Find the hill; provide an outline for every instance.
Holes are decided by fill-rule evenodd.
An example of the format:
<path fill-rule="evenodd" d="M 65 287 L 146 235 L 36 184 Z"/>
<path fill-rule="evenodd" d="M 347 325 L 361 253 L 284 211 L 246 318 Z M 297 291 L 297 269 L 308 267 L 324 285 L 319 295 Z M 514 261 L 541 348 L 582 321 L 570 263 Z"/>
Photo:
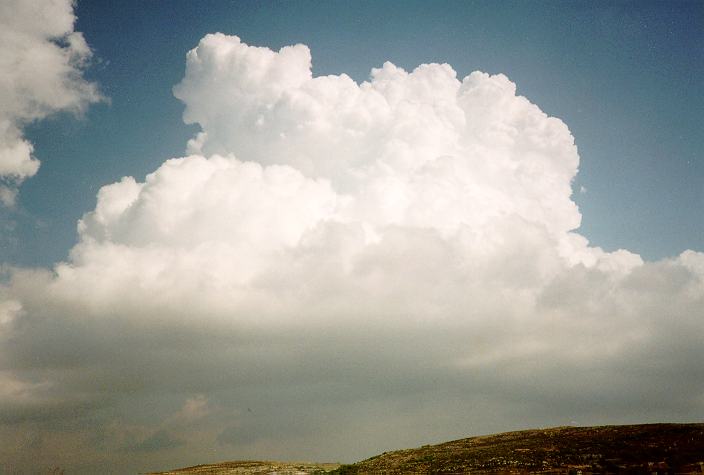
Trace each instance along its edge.
<path fill-rule="evenodd" d="M 198 466 L 158 473 L 161 475 L 290 474 L 308 474 L 331 473 L 341 475 L 358 474 L 455 473 L 495 474 L 500 473 L 560 473 L 564 474 L 615 473 L 704 473 L 704 424 L 647 424 L 635 425 L 584 427 L 562 427 L 511 432 L 461 439 L 445 443 L 389 452 L 350 465 L 243 461 Z"/>
<path fill-rule="evenodd" d="M 264 461 L 235 461 L 231 462 L 225 462 L 200 465 L 163 472 L 155 472 L 148 475 L 253 475 L 257 474 L 300 475 L 315 475 L 329 473 L 340 467 L 340 465 L 335 463 L 286 462 Z"/>
<path fill-rule="evenodd" d="M 649 424 L 641 425 L 586 427 L 560 427 L 548 429 L 519 431 L 487 436 L 467 438 L 435 445 L 385 453 L 339 469 L 339 474 L 356 474 L 379 473 L 389 474 L 412 473 L 506 473 L 510 472 L 575 473 L 702 473 L 704 469 L 704 424 Z"/>

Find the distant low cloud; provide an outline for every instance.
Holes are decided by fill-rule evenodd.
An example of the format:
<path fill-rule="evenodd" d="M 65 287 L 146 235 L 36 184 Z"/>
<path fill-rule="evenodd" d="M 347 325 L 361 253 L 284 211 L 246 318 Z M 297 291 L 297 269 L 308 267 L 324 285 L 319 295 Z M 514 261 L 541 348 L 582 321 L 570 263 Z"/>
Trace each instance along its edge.
<path fill-rule="evenodd" d="M 176 439 L 163 430 L 160 430 L 141 441 L 127 445 L 124 450 L 128 452 L 150 452 L 179 447 L 185 444 L 182 440 Z"/>
<path fill-rule="evenodd" d="M 102 99 L 95 84 L 86 81 L 82 76 L 82 69 L 91 56 L 91 51 L 80 32 L 73 31 L 75 19 L 72 0 L 41 0 L 37 1 L 7 0 L 0 5 L 0 109 L 0 203 L 9 206 L 14 204 L 17 187 L 25 179 L 34 175 L 39 167 L 39 161 L 33 155 L 33 146 L 23 135 L 23 127 L 30 122 L 43 118 L 58 111 L 80 112 L 90 103 Z"/>
<path fill-rule="evenodd" d="M 609 253 L 591 245 L 577 231 L 582 217 L 570 195 L 580 159 L 568 127 L 519 95 L 508 77 L 475 72 L 460 80 L 449 65 L 427 64 L 408 72 L 390 63 L 372 71 L 370 80 L 359 85 L 345 75 L 313 77 L 309 49 L 301 44 L 276 51 L 248 46 L 234 36 L 208 35 L 188 54 L 186 75 L 174 92 L 186 105 L 185 120 L 203 128 L 189 143 L 189 156 L 168 160 L 141 182 L 129 176 L 99 190 L 96 208 L 79 220 L 79 240 L 67 260 L 51 270 L 10 270 L 0 306 L 0 375 L 9 382 L 0 405 L 0 435 L 17 434 L 15 445 L 0 447 L 0 456 L 30 467 L 32 450 L 60 459 L 71 444 L 82 446 L 93 467 L 122 461 L 110 449 L 130 448 L 137 468 L 238 457 L 352 459 L 392 448 L 506 429 L 540 425 L 694 419 L 703 410 L 704 254 L 689 250 L 672 259 L 649 263 L 625 249 Z"/>

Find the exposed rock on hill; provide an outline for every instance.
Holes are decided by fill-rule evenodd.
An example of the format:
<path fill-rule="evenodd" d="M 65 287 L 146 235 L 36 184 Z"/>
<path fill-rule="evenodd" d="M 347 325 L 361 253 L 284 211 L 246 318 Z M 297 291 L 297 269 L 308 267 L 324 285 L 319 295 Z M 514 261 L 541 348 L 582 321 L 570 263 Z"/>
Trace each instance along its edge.
<path fill-rule="evenodd" d="M 253 461 L 234 461 L 232 462 L 226 462 L 202 465 L 149 474 L 150 475 L 241 475 L 267 474 L 288 475 L 315 475 L 329 473 L 339 467 L 339 464 L 323 463 L 295 462 Z"/>
<path fill-rule="evenodd" d="M 538 473 L 573 474 L 608 473 L 691 474 L 704 473 L 704 423 L 694 424 L 658 424 L 590 427 L 564 427 L 521 431 L 469 438 L 411 449 L 388 452 L 351 465 L 281 462 L 240 461 L 198 466 L 163 472 L 158 475 L 293 474 L 298 475 L 332 473 L 340 475 L 355 474 L 403 474 L 414 473 L 477 474 Z"/>
<path fill-rule="evenodd" d="M 337 473 L 344 474 L 382 473 L 386 474 L 415 473 L 526 473 L 531 472 L 554 473 L 704 473 L 704 424 L 649 424 L 644 425 L 585 427 L 561 427 L 549 429 L 520 431 L 463 439 L 431 446 L 385 453 L 357 463 L 341 467 Z"/>

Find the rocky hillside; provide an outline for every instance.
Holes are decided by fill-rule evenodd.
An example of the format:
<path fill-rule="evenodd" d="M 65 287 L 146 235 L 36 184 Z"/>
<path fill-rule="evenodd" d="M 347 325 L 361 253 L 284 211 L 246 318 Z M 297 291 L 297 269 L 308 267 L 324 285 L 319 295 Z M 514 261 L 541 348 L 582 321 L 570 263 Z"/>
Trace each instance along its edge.
<path fill-rule="evenodd" d="M 336 473 L 343 474 L 364 474 L 379 473 L 390 474 L 413 473 L 526 473 L 530 472 L 549 473 L 704 473 L 704 424 L 649 424 L 643 425 L 587 427 L 565 427 L 504 433 L 496 435 L 467 438 L 441 444 L 385 453 L 351 465 L 342 466 Z"/>
<path fill-rule="evenodd" d="M 340 464 L 299 462 L 248 461 L 234 461 L 202 465 L 149 474 L 148 475 L 241 475 L 267 474 L 288 475 L 313 475 L 329 473 L 338 468 Z"/>
<path fill-rule="evenodd" d="M 351 465 L 246 461 L 203 465 L 163 472 L 159 475 L 292 474 L 299 475 L 329 473 L 341 475 L 353 474 L 462 473 L 484 474 L 529 473 L 581 474 L 598 473 L 646 473 L 651 474 L 704 473 L 704 424 L 649 424 L 645 425 L 584 427 L 564 427 L 503 433 L 495 435 L 468 438 L 419 448 L 388 452 Z"/>

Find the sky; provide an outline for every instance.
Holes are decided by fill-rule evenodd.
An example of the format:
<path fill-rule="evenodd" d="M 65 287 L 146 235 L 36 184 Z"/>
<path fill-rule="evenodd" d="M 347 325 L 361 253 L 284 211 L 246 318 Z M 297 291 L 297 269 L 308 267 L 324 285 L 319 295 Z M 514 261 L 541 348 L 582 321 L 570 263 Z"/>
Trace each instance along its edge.
<path fill-rule="evenodd" d="M 41 462 L 79 473 L 128 473 L 239 458 L 298 459 L 350 462 L 388 450 L 513 429 L 558 425 L 700 420 L 704 404 L 704 252 L 704 135 L 702 127 L 704 64 L 704 2 L 89 2 L 12 0 L 0 6 L 0 435 L 0 471 L 37 470 Z"/>

